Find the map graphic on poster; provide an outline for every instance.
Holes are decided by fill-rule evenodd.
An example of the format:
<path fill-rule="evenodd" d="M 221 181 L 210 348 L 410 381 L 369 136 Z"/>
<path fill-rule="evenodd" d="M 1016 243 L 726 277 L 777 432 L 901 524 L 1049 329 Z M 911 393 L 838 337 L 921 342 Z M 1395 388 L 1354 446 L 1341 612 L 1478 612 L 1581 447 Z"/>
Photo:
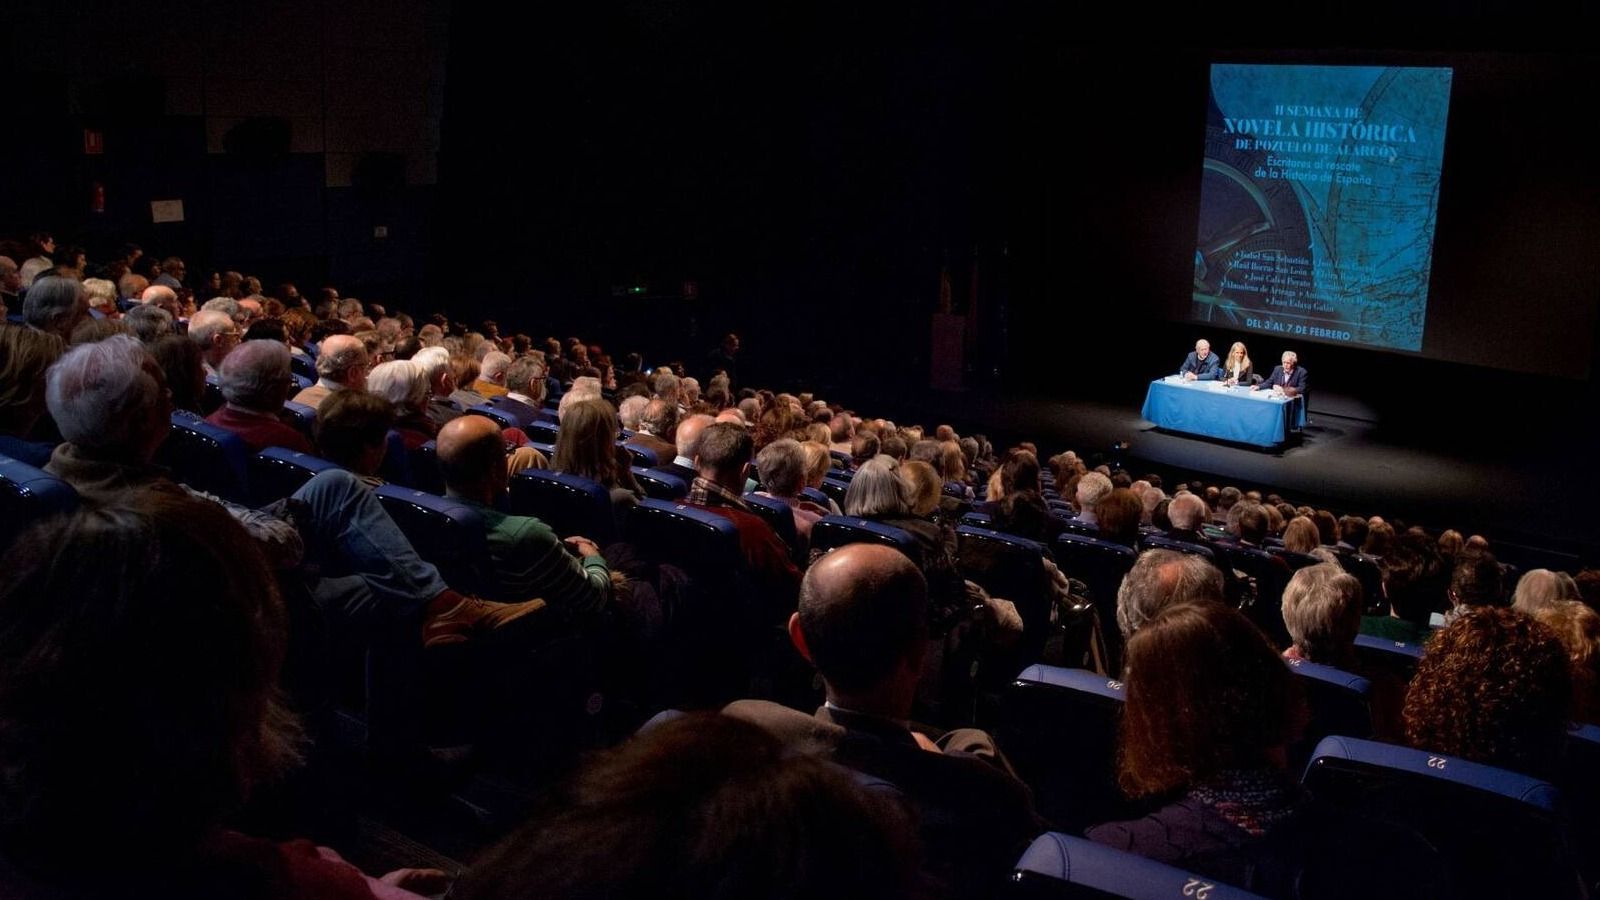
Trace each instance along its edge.
<path fill-rule="evenodd" d="M 1452 71 L 1448 68 L 1247 65 L 1219 64 L 1212 66 L 1191 316 L 1204 322 L 1292 338 L 1417 352 L 1422 346 Z"/>

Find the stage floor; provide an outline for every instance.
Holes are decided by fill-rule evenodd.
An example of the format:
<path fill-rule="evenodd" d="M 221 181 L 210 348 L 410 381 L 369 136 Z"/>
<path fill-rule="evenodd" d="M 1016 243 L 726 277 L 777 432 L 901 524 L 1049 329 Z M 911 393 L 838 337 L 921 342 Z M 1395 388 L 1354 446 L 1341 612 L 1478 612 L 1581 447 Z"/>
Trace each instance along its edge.
<path fill-rule="evenodd" d="M 1293 502 L 1329 508 L 1340 514 L 1381 515 L 1438 530 L 1451 527 L 1517 546 L 1519 558 L 1538 558 L 1523 547 L 1559 553 L 1546 564 L 1574 565 L 1579 559 L 1595 559 L 1600 542 L 1589 453 L 1554 440 L 1490 441 L 1480 434 L 1413 433 L 1401 423 L 1381 423 L 1364 417 L 1371 411 L 1355 399 L 1333 395 L 1313 397 L 1309 424 L 1298 441 L 1278 450 L 1267 450 L 1159 430 L 1140 416 L 1139 403 L 1000 396 L 985 393 L 928 391 L 916 397 L 895 397 L 891 405 L 928 426 L 947 421 L 961 432 L 984 431 L 999 445 L 1027 439 L 1039 444 L 1045 457 L 1067 449 L 1110 461 L 1114 442 L 1129 442 L 1120 459 L 1136 477 L 1147 471 L 1280 493 Z"/>

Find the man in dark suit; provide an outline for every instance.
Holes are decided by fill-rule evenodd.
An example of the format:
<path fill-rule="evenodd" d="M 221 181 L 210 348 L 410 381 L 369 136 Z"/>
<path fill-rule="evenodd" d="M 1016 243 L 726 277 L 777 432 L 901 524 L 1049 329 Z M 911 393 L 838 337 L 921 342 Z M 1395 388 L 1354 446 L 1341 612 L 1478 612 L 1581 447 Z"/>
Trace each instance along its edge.
<path fill-rule="evenodd" d="M 922 813 L 923 833 L 933 874 L 948 882 L 955 896 L 993 896 L 1027 842 L 1041 830 L 1027 788 L 1012 774 L 986 733 L 968 728 L 941 734 L 909 723 L 928 640 L 927 584 L 920 570 L 902 553 L 881 545 L 854 544 L 834 550 L 812 565 L 802 584 L 798 606 L 788 625 L 792 643 L 822 674 L 828 702 L 812 716 L 768 701 L 743 700 L 726 707 L 724 713 L 759 725 L 796 750 L 825 756 L 843 765 L 893 783 Z"/>
<path fill-rule="evenodd" d="M 1179 373 L 1186 380 L 1217 380 L 1221 373 L 1221 360 L 1211 353 L 1209 342 L 1205 338 L 1196 342 L 1195 348 L 1186 358 Z"/>
<path fill-rule="evenodd" d="M 1307 371 L 1298 366 L 1297 354 L 1292 351 L 1285 351 L 1282 356 L 1280 366 L 1274 368 L 1270 376 L 1264 383 L 1252 387 L 1252 391 L 1265 388 L 1276 390 L 1290 397 L 1294 397 L 1304 393 L 1307 387 L 1308 377 Z"/>

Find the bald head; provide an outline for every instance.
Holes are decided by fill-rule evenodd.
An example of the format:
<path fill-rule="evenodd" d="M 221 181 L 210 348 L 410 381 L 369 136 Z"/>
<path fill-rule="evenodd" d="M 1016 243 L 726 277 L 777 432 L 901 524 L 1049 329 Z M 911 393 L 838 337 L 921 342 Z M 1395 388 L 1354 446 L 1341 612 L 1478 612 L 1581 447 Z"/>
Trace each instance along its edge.
<path fill-rule="evenodd" d="M 140 299 L 142 304 L 155 306 L 165 310 L 175 319 L 181 317 L 181 310 L 176 293 L 171 288 L 164 285 L 152 285 L 144 290 Z"/>
<path fill-rule="evenodd" d="M 791 635 L 797 646 L 816 666 L 827 685 L 830 698 L 847 699 L 849 708 L 904 719 L 909 713 L 927 637 L 927 584 L 920 570 L 904 554 L 883 545 L 852 544 L 831 551 L 810 567 L 802 583 L 797 611 L 791 620 Z"/>
<path fill-rule="evenodd" d="M 704 429 L 715 421 L 714 417 L 704 414 L 697 414 L 688 417 L 678 424 L 675 436 L 677 455 L 691 460 L 695 458 L 699 438 Z"/>
<path fill-rule="evenodd" d="M 363 388 L 370 361 L 363 342 L 357 337 L 350 335 L 331 335 L 323 340 L 316 364 L 317 372 L 320 377 L 347 387 Z"/>
<path fill-rule="evenodd" d="M 440 429 L 437 438 L 437 459 L 448 490 L 451 495 L 489 504 L 504 490 L 506 481 L 505 447 L 499 426 L 489 417 L 477 415 L 465 415 L 453 419 Z"/>

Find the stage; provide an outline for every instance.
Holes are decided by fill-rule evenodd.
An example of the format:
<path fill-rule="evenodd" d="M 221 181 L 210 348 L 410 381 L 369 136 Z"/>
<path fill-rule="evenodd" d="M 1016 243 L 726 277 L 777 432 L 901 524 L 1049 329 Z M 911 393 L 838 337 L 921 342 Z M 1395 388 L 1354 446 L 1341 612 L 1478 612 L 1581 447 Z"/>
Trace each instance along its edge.
<path fill-rule="evenodd" d="M 984 431 L 1001 448 L 1017 440 L 1034 440 L 1045 457 L 1069 448 L 1104 463 L 1117 459 L 1137 477 L 1148 471 L 1282 494 L 1291 501 L 1348 513 L 1399 518 L 1435 532 L 1448 527 L 1485 534 L 1520 564 L 1569 567 L 1596 558 L 1600 532 L 1594 517 L 1592 474 L 1585 469 L 1591 457 L 1578 443 L 1497 420 L 1495 432 L 1524 440 L 1490 440 L 1464 423 L 1461 434 L 1445 434 L 1433 423 L 1420 431 L 1403 422 L 1380 422 L 1378 413 L 1356 398 L 1323 392 L 1312 397 L 1307 428 L 1284 449 L 1269 450 L 1162 431 L 1140 417 L 1140 402 L 1002 396 L 974 391 L 930 391 L 863 404 L 861 412 L 872 416 L 893 409 L 928 427 L 947 421 L 963 434 Z M 1129 444 L 1125 452 L 1112 450 L 1122 440 Z"/>

